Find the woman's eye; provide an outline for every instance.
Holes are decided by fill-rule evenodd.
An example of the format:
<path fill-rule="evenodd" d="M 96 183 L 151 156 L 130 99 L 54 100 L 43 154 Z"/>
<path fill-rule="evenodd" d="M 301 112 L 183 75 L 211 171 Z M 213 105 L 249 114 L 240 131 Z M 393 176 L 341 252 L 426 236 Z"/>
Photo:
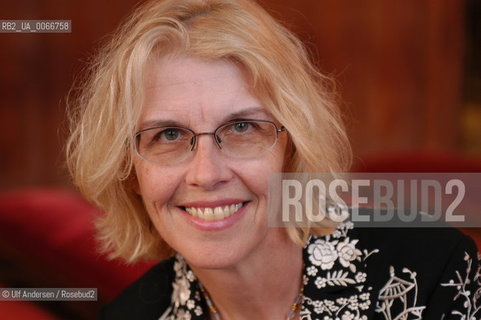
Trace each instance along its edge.
<path fill-rule="evenodd" d="M 168 140 L 175 140 L 179 138 L 180 134 L 181 133 L 177 130 L 175 129 L 166 129 L 168 130 L 164 130 L 163 133 L 164 137 Z"/>
<path fill-rule="evenodd" d="M 238 133 L 243 133 L 247 131 L 251 126 L 251 124 L 247 122 L 238 122 L 233 124 L 233 130 Z"/>
<path fill-rule="evenodd" d="M 182 135 L 180 131 L 180 130 L 173 128 L 169 128 L 158 132 L 153 138 L 152 141 L 156 142 L 169 141 L 174 141 L 179 139 Z"/>

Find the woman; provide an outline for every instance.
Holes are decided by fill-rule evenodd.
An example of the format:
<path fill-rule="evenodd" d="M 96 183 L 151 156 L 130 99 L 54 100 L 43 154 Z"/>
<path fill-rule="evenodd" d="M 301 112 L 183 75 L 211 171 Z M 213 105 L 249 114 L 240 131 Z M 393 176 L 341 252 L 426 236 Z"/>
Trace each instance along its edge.
<path fill-rule="evenodd" d="M 351 223 L 343 223 L 334 228 L 329 220 L 301 227 L 271 228 L 267 223 L 269 175 L 276 172 L 343 172 L 349 168 L 350 150 L 339 112 L 328 89 L 330 84 L 311 64 L 301 43 L 252 0 L 165 0 L 147 2 L 138 8 L 99 55 L 76 103 L 77 107 L 72 119 L 73 127 L 68 149 L 68 161 L 75 181 L 85 197 L 106 211 L 97 224 L 104 250 L 130 261 L 155 258 L 162 261 L 135 283 L 102 312 L 102 319 L 418 319 L 461 319 L 461 315 L 479 318 L 479 269 L 475 246 L 469 239 L 452 230 L 422 231 L 355 229 Z M 437 246 L 420 246 L 428 237 Z"/>

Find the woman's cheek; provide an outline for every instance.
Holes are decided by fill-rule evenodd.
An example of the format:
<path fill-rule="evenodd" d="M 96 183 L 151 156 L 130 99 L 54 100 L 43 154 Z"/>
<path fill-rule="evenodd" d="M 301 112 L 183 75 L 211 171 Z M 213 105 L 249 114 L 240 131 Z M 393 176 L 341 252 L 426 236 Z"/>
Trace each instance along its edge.
<path fill-rule="evenodd" d="M 150 214 L 157 214 L 161 211 L 169 211 L 169 204 L 172 202 L 179 187 L 179 179 L 169 174 L 163 174 L 158 170 L 149 170 L 144 172 L 144 178 L 141 183 L 141 189 L 143 200 Z"/>

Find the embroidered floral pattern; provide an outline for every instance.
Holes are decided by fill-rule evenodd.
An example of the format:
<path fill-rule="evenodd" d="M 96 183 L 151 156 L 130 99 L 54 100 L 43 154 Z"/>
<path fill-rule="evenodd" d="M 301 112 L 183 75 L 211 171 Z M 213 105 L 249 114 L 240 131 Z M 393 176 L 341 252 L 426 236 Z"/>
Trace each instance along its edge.
<path fill-rule="evenodd" d="M 421 319 L 425 306 L 420 305 L 418 295 L 419 291 L 417 273 L 408 268 L 403 268 L 401 273 L 397 273 L 393 266 L 389 267 L 389 279 L 378 293 L 370 285 L 367 264 L 371 256 L 379 254 L 381 250 L 360 248 L 360 240 L 354 237 L 352 231 L 353 223 L 347 222 L 340 225 L 332 234 L 321 237 L 311 236 L 303 252 L 305 265 L 303 274 L 304 298 L 300 313 L 301 320 L 366 320 L 370 319 L 385 320 L 410 320 Z M 195 275 L 179 254 L 174 263 L 175 280 L 172 285 L 173 291 L 170 306 L 158 320 L 207 320 L 208 310 Z M 478 263 L 479 259 L 474 261 L 467 253 L 465 259 L 467 266 L 466 274 L 456 271 L 456 278 L 441 286 L 457 288 L 458 292 L 454 299 L 461 308 L 452 311 L 451 315 L 458 315 L 459 319 L 468 320 L 481 319 L 481 268 Z"/>
<path fill-rule="evenodd" d="M 362 252 L 357 248 L 358 240 L 349 238 L 349 230 L 353 229 L 353 223 L 347 222 L 339 226 L 335 232 L 330 235 L 320 238 L 311 238 L 305 252 L 305 260 L 309 260 L 313 265 L 318 267 L 316 272 L 311 266 L 306 268 L 305 277 L 305 293 L 321 289 L 347 288 L 352 287 L 355 293 L 336 298 L 334 294 L 332 298 L 326 293 L 321 300 L 306 295 L 301 313 L 301 320 L 368 320 L 367 313 L 371 305 L 371 289 L 364 286 L 368 275 L 363 271 L 365 267 L 365 261 L 371 254 L 379 252 L 376 250 Z"/>
<path fill-rule="evenodd" d="M 338 252 L 336 251 L 335 244 L 337 244 L 337 241 L 333 242 L 329 242 L 322 239 L 318 239 L 312 244 L 308 246 L 309 259 L 315 266 L 320 266 L 322 270 L 332 269 L 334 263 L 338 258 Z"/>
<path fill-rule="evenodd" d="M 301 313 L 301 319 L 317 320 L 316 319 L 322 320 L 355 319 L 367 319 L 367 315 L 363 315 L 364 311 L 368 310 L 371 304 L 369 293 L 364 293 L 359 295 L 357 294 L 332 300 L 328 299 L 316 300 L 306 297 L 305 300 L 306 308 L 303 309 Z"/>
<path fill-rule="evenodd" d="M 171 300 L 172 301 L 171 306 L 158 320 L 188 320 L 201 319 L 204 314 L 202 306 L 203 304 L 202 296 L 199 289 L 196 277 L 181 255 L 177 255 L 174 264 L 175 279 L 172 285 L 173 289 Z"/>
<path fill-rule="evenodd" d="M 454 302 L 462 302 L 458 305 L 462 306 L 462 310 L 457 308 L 457 309 L 451 311 L 451 315 L 455 316 L 459 316 L 459 319 L 466 320 L 474 320 L 481 319 L 481 256 L 478 252 L 477 260 L 474 260 L 474 266 L 473 264 L 473 260 L 467 252 L 465 252 L 464 262 L 466 260 L 466 272 L 462 275 L 459 270 L 456 273 L 456 280 L 452 279 L 447 283 L 440 284 L 445 287 L 455 287 L 458 292 L 454 298 Z"/>
<path fill-rule="evenodd" d="M 402 269 L 403 273 L 408 276 L 409 280 L 396 276 L 394 267 L 390 266 L 390 278 L 386 285 L 381 289 L 376 307 L 376 312 L 382 314 L 386 320 L 398 320 L 417 319 L 421 320 L 422 312 L 425 308 L 425 306 L 416 306 L 417 302 L 418 288 L 416 277 L 416 273 L 411 271 L 407 268 Z M 408 318 L 411 314 L 415 318 Z M 394 314 L 393 310 L 397 310 Z"/>
<path fill-rule="evenodd" d="M 360 261 L 362 253 L 356 246 L 359 240 L 358 239 L 352 240 L 347 236 L 347 231 L 353 228 L 353 224 L 349 222 L 341 225 L 332 235 L 317 239 L 312 243 L 307 246 L 308 257 L 314 266 L 320 266 L 322 270 L 331 270 L 337 260 L 343 267 L 348 268 L 353 272 L 356 272 L 354 261 Z M 331 238 L 335 239 L 337 240 L 331 240 Z"/>
<path fill-rule="evenodd" d="M 339 253 L 339 261 L 343 267 L 348 267 L 354 272 L 356 271 L 354 264 L 350 264 L 355 260 L 359 260 L 361 255 L 361 251 L 356 248 L 356 243 L 357 244 L 359 240 L 351 240 L 346 237 L 344 241 L 338 243 L 336 248 Z"/>

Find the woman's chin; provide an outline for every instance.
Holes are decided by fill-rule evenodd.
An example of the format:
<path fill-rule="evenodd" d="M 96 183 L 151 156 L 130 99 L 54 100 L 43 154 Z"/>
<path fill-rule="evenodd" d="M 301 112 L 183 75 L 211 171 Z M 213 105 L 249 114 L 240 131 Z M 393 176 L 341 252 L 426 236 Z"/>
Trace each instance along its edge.
<path fill-rule="evenodd" d="M 183 256 L 186 260 L 190 267 L 196 270 L 212 270 L 229 269 L 233 268 L 243 260 L 239 257 L 218 255 L 214 257 L 204 256 L 206 257 L 201 257 L 197 256 Z"/>

